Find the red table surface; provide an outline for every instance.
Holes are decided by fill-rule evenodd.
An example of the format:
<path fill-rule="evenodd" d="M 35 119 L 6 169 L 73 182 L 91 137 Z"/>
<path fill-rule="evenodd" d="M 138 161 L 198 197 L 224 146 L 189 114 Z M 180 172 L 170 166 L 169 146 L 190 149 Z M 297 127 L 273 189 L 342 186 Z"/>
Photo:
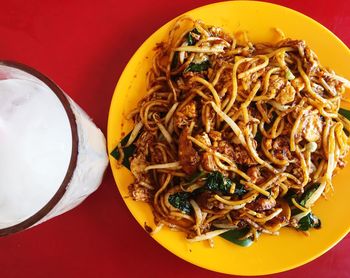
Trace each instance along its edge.
<path fill-rule="evenodd" d="M 189 10 L 216 1 L 163 1 L 159 0 L 97 1 L 26 1 L 2 1 L 0 8 L 0 59 L 15 60 L 34 67 L 54 80 L 92 117 L 106 135 L 108 110 L 115 86 L 122 71 L 131 56 L 145 39 L 166 22 L 178 15 Z M 127 209 L 115 185 L 110 169 L 108 168 L 102 186 L 79 207 L 65 214 L 29 230 L 4 238 L 0 238 L 0 277 L 178 277 L 225 277 L 226 275 L 212 272 L 192 265 L 175 256 L 159 245 L 143 231 Z M 272 2 L 295 9 L 317 20 L 336 34 L 345 44 L 350 45 L 350 5 L 347 0 L 315 1 L 276 0 Z M 350 277 L 350 237 L 348 236 L 336 246 L 324 255 L 310 263 L 296 269 L 267 277 Z"/>

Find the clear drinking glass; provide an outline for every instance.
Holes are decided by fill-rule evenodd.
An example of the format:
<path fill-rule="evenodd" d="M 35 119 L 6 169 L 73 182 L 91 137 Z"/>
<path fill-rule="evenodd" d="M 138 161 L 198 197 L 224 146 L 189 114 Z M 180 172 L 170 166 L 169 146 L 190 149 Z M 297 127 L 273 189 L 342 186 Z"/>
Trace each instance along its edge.
<path fill-rule="evenodd" d="M 0 185 L 0 235 L 2 236 L 17 232 L 38 224 L 63 213 L 77 206 L 88 196 L 98 188 L 102 181 L 103 175 L 108 163 L 105 138 L 102 132 L 95 125 L 86 113 L 51 80 L 34 69 L 19 63 L 5 61 L 0 63 L 0 82 L 11 80 L 15 83 L 19 80 L 31 82 L 55 96 L 53 101 L 57 101 L 57 109 L 62 109 L 64 115 L 62 120 L 67 127 L 66 145 L 59 146 L 68 154 L 66 169 L 60 169 L 63 173 L 61 182 L 53 187 L 53 193 L 47 195 L 44 204 L 36 208 L 29 216 L 24 213 L 17 219 L 8 219 L 1 224 L 1 219 L 8 218 L 12 212 L 19 211 L 25 207 L 35 208 L 36 196 L 41 194 L 40 189 L 34 186 L 30 189 L 26 187 L 24 191 L 29 189 L 30 194 L 17 199 L 15 194 L 9 195 L 7 185 Z M 11 179 L 11 175 L 19 175 L 26 169 L 23 163 L 21 154 L 14 158 L 18 161 L 16 167 L 9 166 L 7 159 L 11 158 L 11 150 L 0 147 L 0 168 L 7 169 L 6 175 Z M 0 145 L 2 137 L 6 140 L 7 133 L 6 126 L 10 122 L 6 120 L 7 112 L 3 109 L 18 109 L 18 104 L 14 102 L 9 105 L 4 98 L 2 101 L 0 90 L 0 112 L 2 108 L 4 113 L 0 115 Z M 35 157 L 30 163 L 34 163 L 41 158 L 35 153 L 42 148 L 35 142 L 25 142 L 24 146 L 19 146 L 25 150 L 26 156 Z M 35 173 L 36 178 L 49 178 L 56 173 L 54 167 L 43 167 L 42 171 Z M 48 132 L 56 127 L 46 123 L 44 132 Z M 43 161 L 51 162 L 51 156 L 42 156 Z M 10 110 L 11 117 L 16 117 L 16 113 Z M 40 129 L 33 128 L 33 132 L 41 133 Z M 31 186 L 30 182 L 24 178 L 25 184 Z M 40 108 L 40 96 L 36 105 Z M 32 111 L 39 117 L 38 111 Z M 3 213 L 7 213 L 5 217 L 1 218 Z M 9 127 L 9 129 L 16 129 L 16 127 Z M 53 164 L 56 160 L 52 156 Z M 10 201 L 12 206 L 6 205 Z M 11 147 L 11 142 L 6 142 Z M 19 190 L 19 196 L 23 193 Z M 40 120 L 45 123 L 45 119 Z M 49 173 L 46 169 L 51 169 Z M 24 125 L 26 129 L 30 128 Z"/>

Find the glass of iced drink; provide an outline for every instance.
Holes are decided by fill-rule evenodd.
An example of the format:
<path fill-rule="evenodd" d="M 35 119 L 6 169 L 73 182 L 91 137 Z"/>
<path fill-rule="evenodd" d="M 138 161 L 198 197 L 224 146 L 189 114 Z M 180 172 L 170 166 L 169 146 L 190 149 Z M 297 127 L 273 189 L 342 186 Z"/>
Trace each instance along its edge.
<path fill-rule="evenodd" d="M 104 135 L 94 124 L 85 112 L 52 81 L 34 69 L 24 65 L 12 62 L 0 62 L 0 236 L 11 234 L 33 226 L 65 212 L 80 204 L 85 198 L 97 189 L 101 182 L 108 162 Z"/>

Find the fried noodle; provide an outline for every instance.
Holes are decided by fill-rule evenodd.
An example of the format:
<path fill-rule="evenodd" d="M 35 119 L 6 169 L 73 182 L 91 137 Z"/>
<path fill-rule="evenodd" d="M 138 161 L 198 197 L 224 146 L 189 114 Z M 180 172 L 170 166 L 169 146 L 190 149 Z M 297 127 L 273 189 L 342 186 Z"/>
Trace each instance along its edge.
<path fill-rule="evenodd" d="M 135 200 L 148 202 L 153 210 L 157 231 L 166 225 L 172 229 L 185 232 L 190 241 L 212 240 L 212 238 L 233 228 L 250 228 L 247 237 L 255 238 L 258 233 L 277 234 L 283 226 L 299 227 L 298 221 L 310 212 L 313 205 L 320 197 L 333 190 L 332 179 L 336 169 L 345 167 L 344 158 L 349 149 L 349 139 L 346 130 L 350 125 L 347 119 L 338 115 L 340 104 L 349 82 L 321 65 L 316 55 L 303 41 L 284 38 L 284 33 L 276 43 L 251 43 L 246 35 L 232 36 L 217 27 L 185 17 L 178 20 L 169 35 L 168 41 L 157 44 L 153 66 L 149 73 L 147 93 L 132 113 L 135 128 L 127 144 L 135 144 L 136 150 L 130 161 L 130 167 L 135 180 L 129 187 L 130 194 Z M 209 173 L 219 173 L 232 182 L 227 191 L 208 188 Z M 300 202 L 300 196 L 315 184 L 319 186 L 305 203 Z M 298 210 L 299 214 L 293 215 L 292 210 Z M 244 189 L 242 194 L 237 193 L 239 188 Z M 294 195 L 290 200 L 286 199 L 287 195 Z M 180 207 L 182 201 L 188 206 Z"/>

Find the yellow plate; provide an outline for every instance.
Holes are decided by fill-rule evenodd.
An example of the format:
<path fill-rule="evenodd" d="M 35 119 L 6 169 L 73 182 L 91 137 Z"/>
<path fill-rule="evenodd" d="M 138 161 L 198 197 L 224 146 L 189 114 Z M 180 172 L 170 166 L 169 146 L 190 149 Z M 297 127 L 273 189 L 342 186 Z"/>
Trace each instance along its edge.
<path fill-rule="evenodd" d="M 350 210 L 349 202 L 350 188 L 347 183 L 350 179 L 350 167 L 348 166 L 337 175 L 334 180 L 335 192 L 328 200 L 320 200 L 316 205 L 314 211 L 322 220 L 322 229 L 311 231 L 309 238 L 299 232 L 286 228 L 281 231 L 280 236 L 274 236 L 264 235 L 259 238 L 258 242 L 247 248 L 239 247 L 219 237 L 215 239 L 215 248 L 210 248 L 206 241 L 192 244 L 186 242 L 184 234 L 164 229 L 154 236 L 155 240 L 176 255 L 191 263 L 214 271 L 239 275 L 259 275 L 280 272 L 302 265 L 316 258 L 332 247 L 348 233 L 350 226 L 350 221 L 348 217 Z M 297 12 L 284 7 L 262 2 L 253 2 L 235 1 L 218 3 L 195 9 L 185 14 L 197 19 L 201 19 L 207 24 L 220 26 L 229 32 L 247 30 L 250 40 L 264 42 L 273 40 L 274 35 L 272 28 L 277 27 L 283 30 L 288 37 L 305 40 L 319 57 L 322 64 L 331 67 L 340 75 L 349 78 L 350 51 L 337 37 L 324 27 L 315 21 Z M 173 22 L 173 20 L 162 27 L 144 42 L 129 62 L 120 78 L 111 103 L 108 125 L 108 151 L 111 152 L 123 135 L 128 133 L 132 128 L 132 122 L 125 119 L 125 115 L 135 107 L 138 101 L 146 91 L 146 74 L 151 66 L 153 54 L 152 50 L 157 43 L 166 39 Z M 150 226 L 154 225 L 153 218 L 150 207 L 146 204 L 135 202 L 130 198 L 125 198 L 128 194 L 127 186 L 132 182 L 132 176 L 126 168 L 117 169 L 114 158 L 110 157 L 111 165 L 114 177 L 120 192 L 128 208 L 142 227 L 145 222 Z"/>

